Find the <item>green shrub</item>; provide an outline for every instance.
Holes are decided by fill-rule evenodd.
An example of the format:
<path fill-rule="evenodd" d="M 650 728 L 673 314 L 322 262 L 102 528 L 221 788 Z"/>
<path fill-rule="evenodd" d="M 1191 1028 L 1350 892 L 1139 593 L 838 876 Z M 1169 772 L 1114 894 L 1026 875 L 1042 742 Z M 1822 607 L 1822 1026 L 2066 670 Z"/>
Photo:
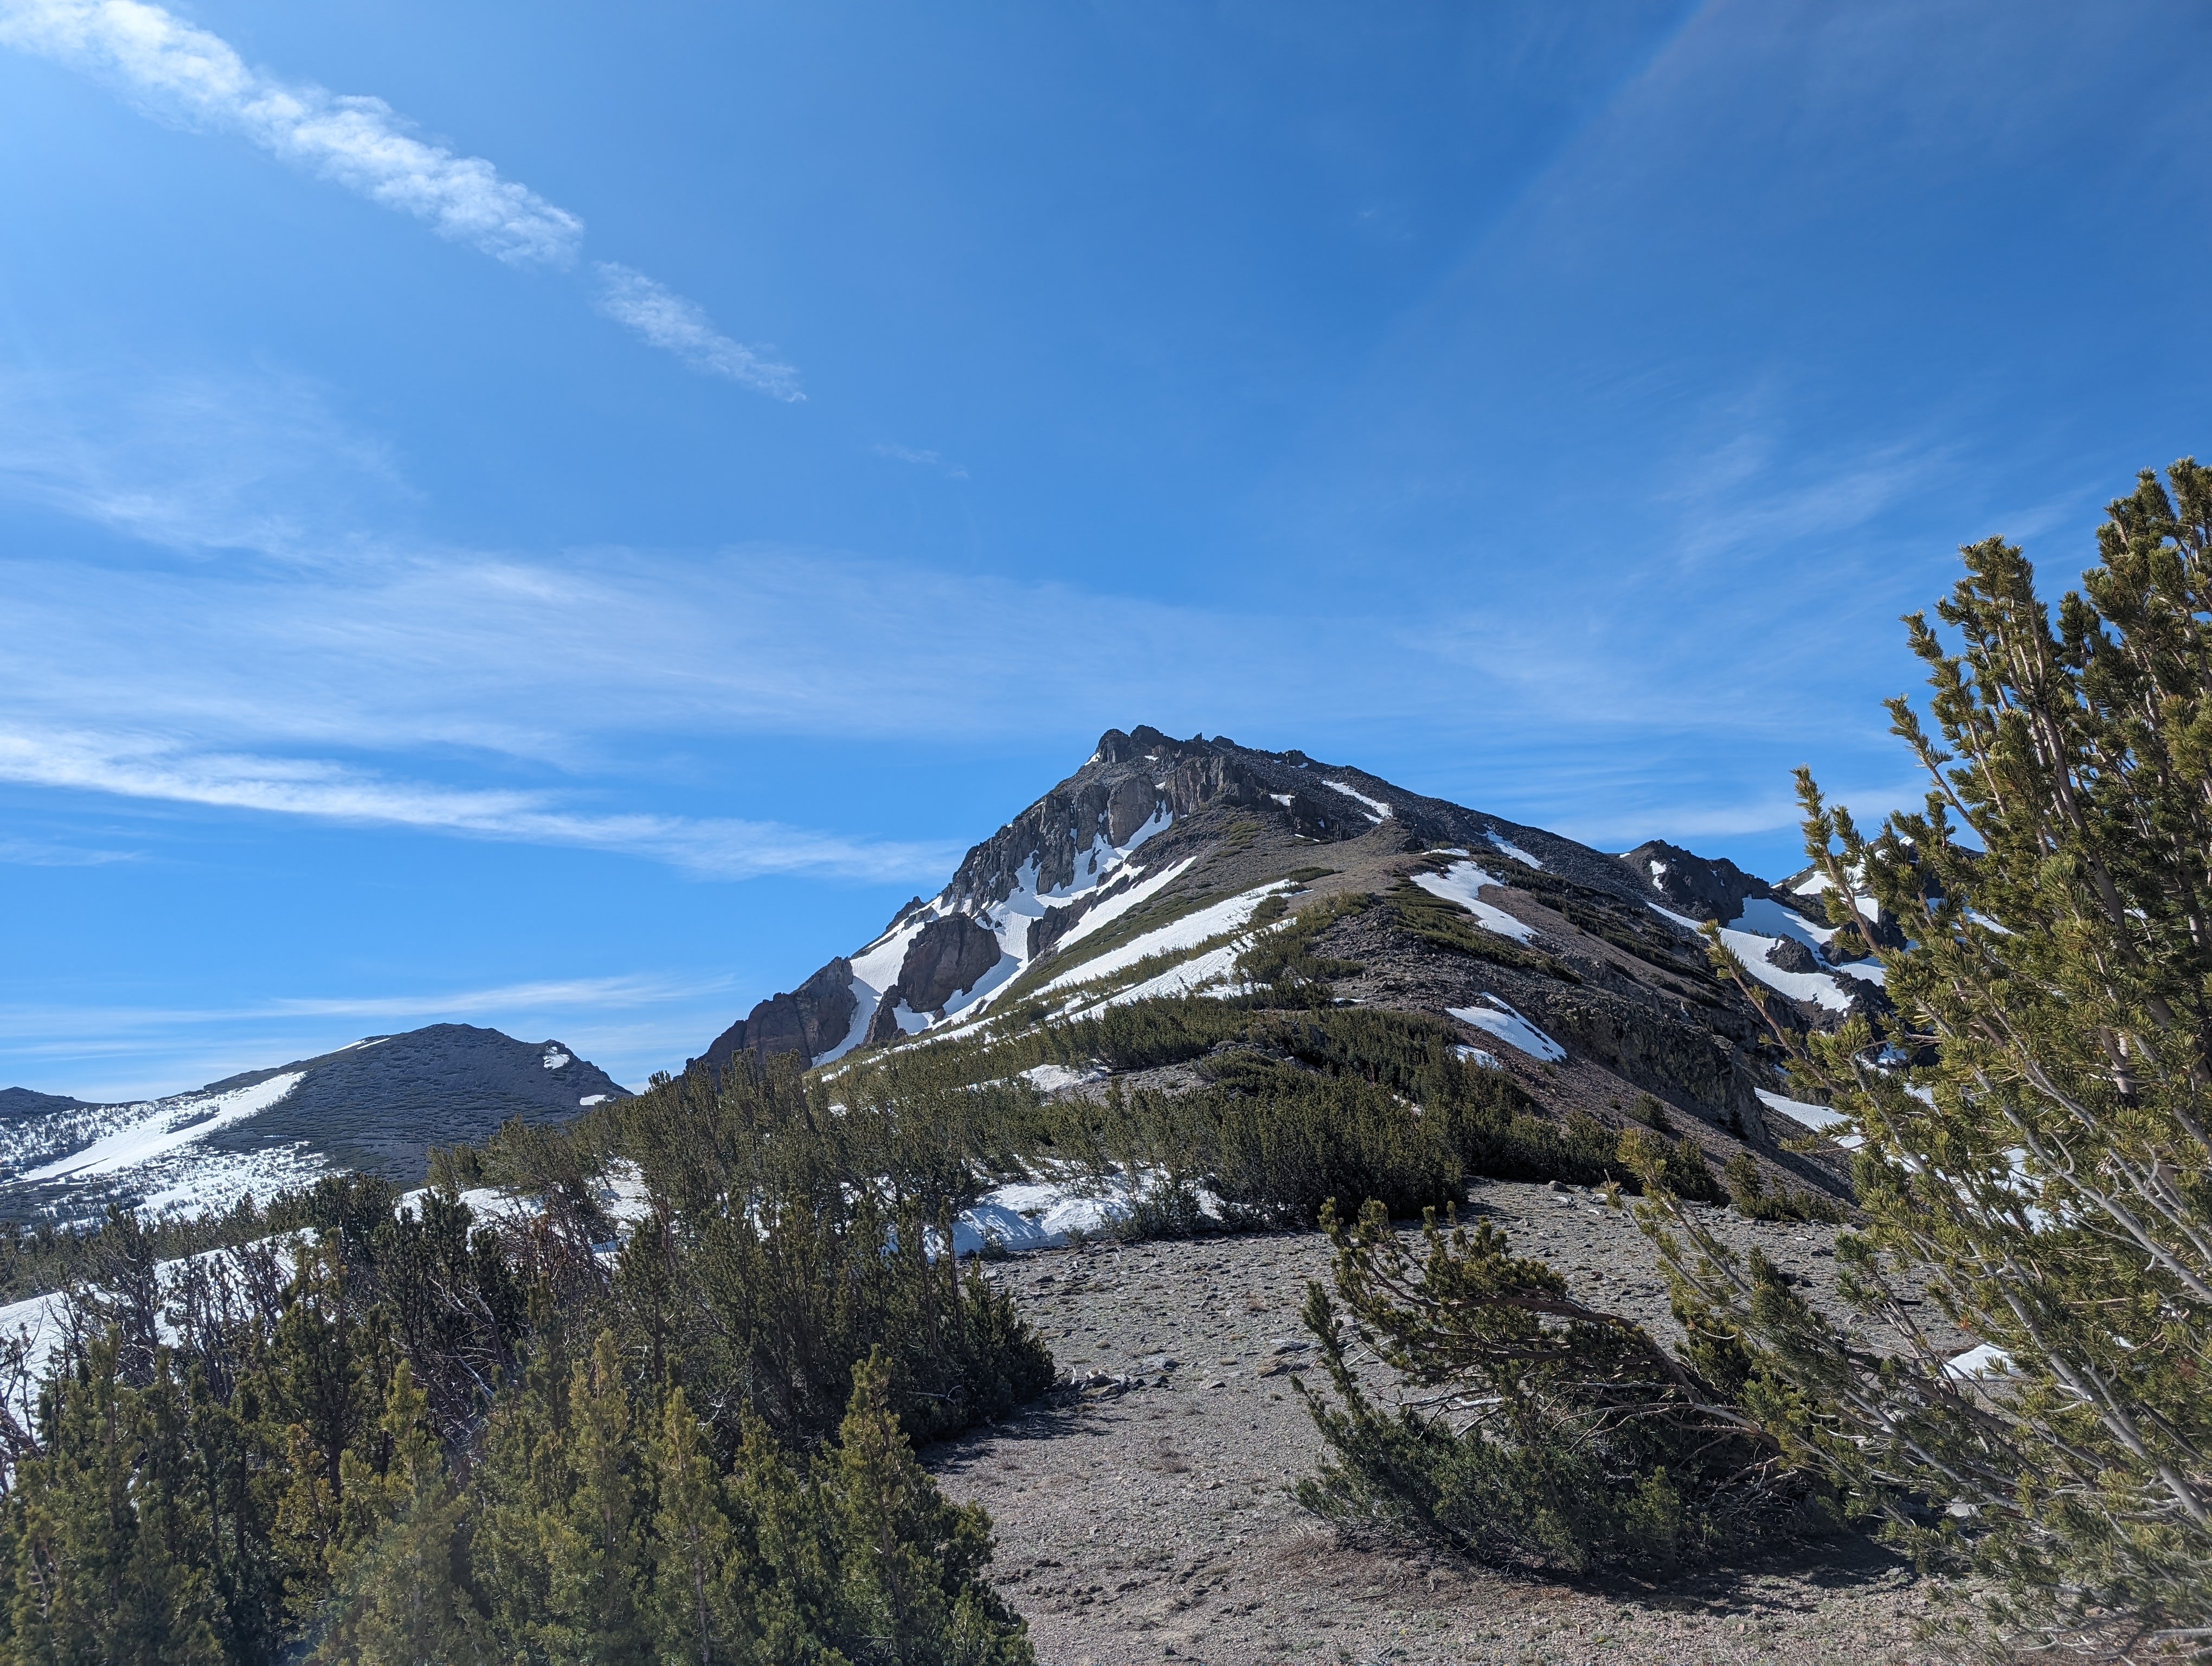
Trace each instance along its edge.
<path fill-rule="evenodd" d="M 1994 538 L 1963 549 L 1966 573 L 1936 610 L 1951 643 L 1918 614 L 1907 623 L 1931 690 L 1924 714 L 1902 697 L 1888 702 L 1893 729 L 1917 757 L 1928 796 L 1869 839 L 1800 771 L 1807 850 L 1826 882 L 1831 922 L 1881 958 L 1891 1014 L 1858 1015 L 1831 1036 L 1775 1028 L 1802 1085 L 1856 1121 L 1855 1184 L 1867 1228 L 1838 1241 L 1844 1292 L 1898 1343 L 1887 1349 L 1765 1292 L 1694 1219 L 1651 1221 L 1674 1243 L 1676 1274 L 1787 1377 L 1794 1398 L 1772 1415 L 1896 1541 L 1927 1562 L 1977 1572 L 1990 1650 L 2092 1658 L 2203 1657 L 2212 1633 L 2212 1146 L 2205 1108 L 2211 1076 L 2212 708 L 2203 668 L 2212 662 L 2212 471 L 2186 458 L 2111 505 L 2080 591 L 2047 604 L 2021 550 Z M 1962 1384 L 1921 1320 L 1923 1300 L 2008 1363 L 2000 1377 Z M 1717 943 L 1717 970 L 1753 984 Z M 1866 919 L 1878 903 L 1892 947 Z"/>
<path fill-rule="evenodd" d="M 1802 1220 L 1835 1224 L 1847 1219 L 1847 1209 L 1837 1200 L 1812 1191 L 1782 1186 L 1770 1192 L 1756 1160 L 1747 1152 L 1740 1152 L 1729 1158 L 1723 1171 L 1728 1196 L 1740 1213 L 1751 1219 L 1764 1220 Z"/>
<path fill-rule="evenodd" d="M 1487 1562 L 1533 1564 L 1575 1573 L 1620 1566 L 1659 1572 L 1823 1522 L 1822 1499 L 1754 1418 L 1633 1322 L 1577 1302 L 1561 1276 L 1540 1262 L 1515 1257 L 1495 1225 L 1442 1227 L 1431 1212 L 1417 1254 L 1391 1229 L 1385 1210 L 1370 1202 L 1350 1225 L 1330 1210 L 1323 1217 L 1334 1244 L 1334 1298 L 1310 1285 L 1304 1321 L 1316 1339 L 1334 1402 L 1309 1392 L 1308 1404 L 1328 1450 L 1319 1472 L 1297 1488 L 1304 1505 L 1337 1523 L 1426 1540 Z M 1339 1300 L 1352 1332 L 1438 1409 L 1383 1410 L 1370 1400 L 1347 1361 Z"/>

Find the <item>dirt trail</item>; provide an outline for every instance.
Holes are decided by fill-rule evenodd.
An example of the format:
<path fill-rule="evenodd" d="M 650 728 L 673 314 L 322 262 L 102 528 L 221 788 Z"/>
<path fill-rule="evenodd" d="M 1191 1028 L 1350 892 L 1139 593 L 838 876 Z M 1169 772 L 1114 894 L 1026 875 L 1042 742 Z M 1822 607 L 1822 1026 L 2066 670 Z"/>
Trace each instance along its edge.
<path fill-rule="evenodd" d="M 1911 1627 L 1948 1594 L 1860 1540 L 1820 1544 L 1759 1566 L 1654 1588 L 1626 1583 L 1573 1584 L 1498 1574 L 1417 1552 L 1348 1547 L 1297 1506 L 1287 1488 L 1314 1467 L 1319 1439 L 1291 1380 L 1304 1368 L 1297 1312 L 1307 1279 L 1325 1277 L 1328 1247 L 1317 1233 L 1288 1233 L 1042 1253 L 993 1268 L 1048 1339 L 1064 1371 L 1141 1377 L 1144 1385 L 1114 1393 L 1061 1389 L 1012 1420 L 930 1450 L 924 1457 L 953 1497 L 982 1502 L 997 1523 L 1000 1588 L 1024 1616 L 1045 1666 L 1108 1666 L 1175 1659 L 1220 1666 L 1391 1662 L 1799 1663 L 1827 1666 L 1928 1659 Z M 1585 1191 L 1483 1183 L 1471 1201 L 1504 1224 L 1517 1251 L 1543 1255 L 1584 1290 L 1661 1329 L 1669 1328 L 1656 1262 L 1633 1224 Z M 1753 1223 L 1715 1213 L 1732 1242 L 1758 1244 L 1817 1298 L 1832 1293 L 1832 1228 Z"/>

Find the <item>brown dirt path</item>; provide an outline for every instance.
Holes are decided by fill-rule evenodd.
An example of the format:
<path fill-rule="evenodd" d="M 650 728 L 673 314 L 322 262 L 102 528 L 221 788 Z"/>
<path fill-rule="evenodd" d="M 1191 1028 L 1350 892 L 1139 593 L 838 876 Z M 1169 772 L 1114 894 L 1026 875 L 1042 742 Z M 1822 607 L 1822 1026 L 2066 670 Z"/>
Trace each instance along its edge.
<path fill-rule="evenodd" d="M 1328 1246 L 1317 1233 L 1285 1233 L 1044 1253 L 994 1268 L 1050 1341 L 1064 1371 L 1142 1377 L 1145 1385 L 1115 1393 L 1060 1389 L 1012 1420 L 932 1449 L 923 1456 L 951 1497 L 983 1503 L 998 1527 L 997 1578 L 1048 1666 L 1112 1666 L 1168 1659 L 1236 1666 L 1279 1663 L 1583 1662 L 1656 1666 L 1759 1661 L 1791 1666 L 1850 1666 L 1930 1659 L 1912 1626 L 1956 1596 L 1858 1539 L 1818 1544 L 1763 1565 L 1661 1586 L 1565 1583 L 1498 1573 L 1404 1547 L 1349 1546 L 1297 1507 L 1286 1489 L 1314 1466 L 1319 1439 L 1291 1380 L 1299 1369 L 1297 1310 L 1307 1279 L 1325 1276 Z M 1664 1294 L 1650 1250 L 1632 1224 L 1585 1192 L 1492 1183 L 1477 1186 L 1472 1202 L 1501 1219 L 1518 1250 L 1544 1255 L 1584 1290 L 1664 1328 Z M 1832 1288 L 1832 1228 L 1751 1223 L 1726 1216 L 1727 1237 L 1760 1246 L 1818 1298 Z"/>

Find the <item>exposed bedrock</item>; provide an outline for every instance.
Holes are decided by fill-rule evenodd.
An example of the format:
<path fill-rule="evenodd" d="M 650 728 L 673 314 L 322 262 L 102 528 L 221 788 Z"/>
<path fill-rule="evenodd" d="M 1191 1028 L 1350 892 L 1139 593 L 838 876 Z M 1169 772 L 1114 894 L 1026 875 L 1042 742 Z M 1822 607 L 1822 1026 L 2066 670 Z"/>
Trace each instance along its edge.
<path fill-rule="evenodd" d="M 1767 883 L 1741 871 L 1731 860 L 1703 857 L 1663 841 L 1654 840 L 1621 854 L 1619 860 L 1650 882 L 1674 909 L 1701 920 L 1716 920 L 1724 923 L 1735 920 L 1747 899 L 1773 895 Z"/>
<path fill-rule="evenodd" d="M 1586 987 L 1553 994 L 1547 1003 L 1547 1028 L 1558 1039 L 1638 1086 L 1717 1118 L 1737 1110 L 1753 1128 L 1761 1108 L 1754 1090 L 1769 1084 L 1771 1073 L 1743 1047 L 1695 1022 L 1677 1019 Z"/>
<path fill-rule="evenodd" d="M 1805 945 L 1795 938 L 1784 938 L 1778 940 L 1765 954 L 1766 962 L 1778 970 L 1794 973 L 1814 973 L 1825 970 Z"/>
<path fill-rule="evenodd" d="M 999 962 L 1002 952 L 997 936 L 968 915 L 956 913 L 931 921 L 914 939 L 902 962 L 896 986 L 910 1010 L 929 1013 L 943 1006 L 952 995 L 969 989 Z"/>
<path fill-rule="evenodd" d="M 851 987 L 851 962 L 840 956 L 831 960 L 792 992 L 780 993 L 756 1006 L 748 1016 L 722 1032 L 699 1059 L 687 1061 L 686 1068 L 702 1062 L 718 1076 L 738 1053 L 748 1051 L 761 1058 L 776 1053 L 801 1053 L 808 1061 L 840 1044 L 848 1035 L 857 1006 Z"/>
<path fill-rule="evenodd" d="M 871 1018 L 863 1043 L 869 1046 L 878 1046 L 896 1038 L 902 1031 L 896 1016 L 897 1008 L 904 1002 L 903 991 L 895 982 L 883 994 Z"/>

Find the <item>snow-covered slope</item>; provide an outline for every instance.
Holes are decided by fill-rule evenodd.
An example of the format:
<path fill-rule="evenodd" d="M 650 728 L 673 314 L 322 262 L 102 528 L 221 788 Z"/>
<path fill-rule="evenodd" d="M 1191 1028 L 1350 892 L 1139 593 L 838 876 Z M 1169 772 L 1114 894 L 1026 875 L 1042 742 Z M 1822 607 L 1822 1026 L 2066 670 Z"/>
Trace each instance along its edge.
<path fill-rule="evenodd" d="M 228 1207 L 249 1191 L 260 1198 L 340 1170 L 364 1169 L 411 1185 L 423 1177 L 429 1145 L 481 1141 L 512 1116 L 534 1122 L 561 1121 L 626 1091 L 562 1042 L 524 1043 L 492 1030 L 444 1024 L 398 1035 L 368 1038 L 329 1054 L 231 1078 L 196 1091 L 131 1104 L 97 1104 L 13 1089 L 0 1097 L 0 1219 L 95 1217 L 111 1200 L 154 1212 Z"/>

